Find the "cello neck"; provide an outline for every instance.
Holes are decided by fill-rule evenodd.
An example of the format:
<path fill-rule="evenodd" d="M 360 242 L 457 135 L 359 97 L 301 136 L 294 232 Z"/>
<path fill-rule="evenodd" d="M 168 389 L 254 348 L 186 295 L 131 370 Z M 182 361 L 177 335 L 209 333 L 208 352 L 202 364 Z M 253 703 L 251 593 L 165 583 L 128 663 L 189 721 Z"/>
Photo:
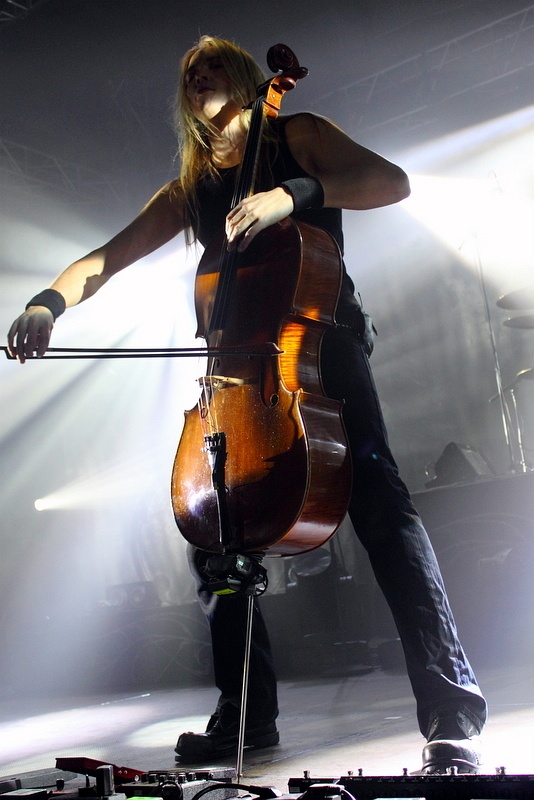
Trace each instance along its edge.
<path fill-rule="evenodd" d="M 232 200 L 232 209 L 236 206 L 244 199 L 253 193 L 260 148 L 264 118 L 264 98 L 258 97 L 253 103 L 251 109 L 251 119 L 246 141 L 245 148 L 234 193 Z"/>
<path fill-rule="evenodd" d="M 262 137 L 264 117 L 277 118 L 280 109 L 282 99 L 286 92 L 294 88 L 298 79 L 305 77 L 308 73 L 307 68 L 300 67 L 297 58 L 287 46 L 279 44 L 271 47 L 266 58 L 272 71 L 282 71 L 258 87 L 256 99 L 251 104 L 251 117 L 242 160 L 231 205 L 232 210 L 243 200 L 253 194 Z M 219 263 L 219 278 L 208 328 L 210 334 L 224 329 L 226 322 L 230 298 L 234 284 L 237 258 L 237 250 L 227 251 L 225 236 Z"/>

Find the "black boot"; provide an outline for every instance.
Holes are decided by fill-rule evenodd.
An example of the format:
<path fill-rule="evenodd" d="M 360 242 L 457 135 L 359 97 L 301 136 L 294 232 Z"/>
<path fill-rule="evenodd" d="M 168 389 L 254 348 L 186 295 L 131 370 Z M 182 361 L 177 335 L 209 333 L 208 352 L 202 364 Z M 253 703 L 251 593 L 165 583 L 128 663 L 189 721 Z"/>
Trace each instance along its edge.
<path fill-rule="evenodd" d="M 449 710 L 441 713 L 437 711 L 430 724 L 427 735 L 427 743 L 423 750 L 422 758 L 423 762 L 420 774 L 447 774 L 455 771 L 460 774 L 478 774 L 482 762 L 481 747 L 479 737 L 481 727 L 468 712 L 461 710 L 454 713 Z"/>
<path fill-rule="evenodd" d="M 180 735 L 175 749 L 177 762 L 201 762 L 214 760 L 237 753 L 239 730 L 239 709 L 233 704 L 225 703 L 211 717 L 204 733 L 185 732 Z M 249 749 L 257 749 L 272 746 L 279 743 L 279 734 L 274 721 L 261 722 L 253 720 L 247 722 L 245 730 L 244 746 Z"/>

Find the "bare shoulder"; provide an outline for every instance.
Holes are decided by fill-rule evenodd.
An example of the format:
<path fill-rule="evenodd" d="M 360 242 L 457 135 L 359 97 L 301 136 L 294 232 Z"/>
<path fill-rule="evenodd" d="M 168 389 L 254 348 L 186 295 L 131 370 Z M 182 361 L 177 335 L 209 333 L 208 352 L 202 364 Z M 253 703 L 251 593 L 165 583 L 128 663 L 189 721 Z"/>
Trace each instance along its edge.
<path fill-rule="evenodd" d="M 165 193 L 169 198 L 172 202 L 177 200 L 181 200 L 184 196 L 184 193 L 180 179 L 177 178 L 172 180 L 166 184 L 162 187 L 161 192 Z"/>
<path fill-rule="evenodd" d="M 342 129 L 329 119 L 309 112 L 294 115 L 286 124 L 286 133 L 288 145 L 297 162 L 307 171 L 318 176 L 330 167 L 330 161 L 336 161 L 341 155 L 345 159 L 361 158 L 367 151 L 351 139 Z"/>
<path fill-rule="evenodd" d="M 161 187 L 152 200 L 164 204 L 170 205 L 173 210 L 181 212 L 185 201 L 185 197 L 181 182 L 179 179 L 174 179 Z"/>
<path fill-rule="evenodd" d="M 108 243 L 107 247 L 109 253 L 114 254 L 108 258 L 107 271 L 113 273 L 153 251 L 171 239 L 183 230 L 186 224 L 186 206 L 181 187 L 177 182 L 171 181 L 158 190 L 135 218 Z"/>
<path fill-rule="evenodd" d="M 184 227 L 186 220 L 186 202 L 184 192 L 180 181 L 175 179 L 162 186 L 149 201 L 141 213 L 143 214 L 156 215 L 166 220 L 168 225 L 176 225 L 179 227 Z"/>
<path fill-rule="evenodd" d="M 311 112 L 301 112 L 292 116 L 286 123 L 286 129 L 288 136 L 311 135 L 317 135 L 321 133 L 326 133 L 333 128 L 334 129 L 340 130 L 332 121 L 327 118 Z"/>
<path fill-rule="evenodd" d="M 336 126 L 328 119 L 309 112 L 302 112 L 291 117 L 286 124 L 285 130 L 288 144 L 294 156 L 303 155 L 312 151 L 321 145 L 321 142 L 327 141 L 335 131 L 340 132 L 340 129 Z"/>

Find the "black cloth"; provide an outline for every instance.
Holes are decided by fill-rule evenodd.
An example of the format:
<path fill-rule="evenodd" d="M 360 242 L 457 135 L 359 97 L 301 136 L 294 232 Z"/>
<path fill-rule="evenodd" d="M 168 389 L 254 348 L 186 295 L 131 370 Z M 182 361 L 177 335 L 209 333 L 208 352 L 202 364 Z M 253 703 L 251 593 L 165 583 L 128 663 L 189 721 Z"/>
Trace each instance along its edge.
<path fill-rule="evenodd" d="M 321 372 L 326 396 L 344 401 L 343 414 L 353 466 L 353 487 L 349 513 L 354 529 L 367 551 L 377 580 L 391 609 L 405 653 L 408 672 L 416 701 L 419 726 L 425 738 L 436 715 L 454 716 L 461 711 L 480 732 L 486 719 L 486 704 L 461 645 L 433 549 L 393 458 L 360 328 L 362 322 L 329 330 L 324 336 L 321 351 Z M 246 597 L 216 598 L 207 591 L 203 569 L 206 553 L 191 552 L 191 566 L 198 583 L 200 600 L 211 627 L 216 681 L 221 694 L 220 702 L 239 703 L 243 660 L 242 649 L 236 644 L 243 641 L 246 616 Z M 272 721 L 277 717 L 276 680 L 267 633 L 256 598 L 250 677 L 250 718 L 256 723 Z M 205 179 L 201 194 L 202 220 L 224 219 L 228 207 L 224 174 L 221 182 L 216 181 L 207 189 Z M 277 180 L 295 176 L 294 159 L 288 159 L 283 122 L 278 129 L 281 139 L 273 172 Z M 355 318 L 361 311 L 351 291 L 352 282 L 346 277 L 341 302 L 344 313 Z M 338 216 L 336 208 L 313 212 L 315 224 L 322 225 L 335 236 Z M 284 174 L 280 159 L 282 155 L 290 170 Z M 210 225 L 202 223 L 203 236 Z"/>

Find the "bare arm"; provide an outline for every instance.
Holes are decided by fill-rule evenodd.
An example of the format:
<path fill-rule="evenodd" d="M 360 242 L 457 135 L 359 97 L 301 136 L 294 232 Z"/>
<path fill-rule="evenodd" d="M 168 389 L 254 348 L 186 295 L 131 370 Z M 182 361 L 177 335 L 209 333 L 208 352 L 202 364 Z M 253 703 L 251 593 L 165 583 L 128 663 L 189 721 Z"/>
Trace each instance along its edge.
<path fill-rule="evenodd" d="M 408 178 L 401 168 L 355 142 L 333 123 L 326 119 L 309 114 L 299 114 L 288 121 L 286 128 L 287 142 L 294 158 L 305 171 L 319 180 L 324 191 L 324 206 L 356 210 L 376 208 L 395 203 L 407 197 L 410 191 Z M 281 186 L 270 191 L 256 194 L 240 203 L 228 216 L 227 235 L 231 247 L 241 235 L 240 249 L 244 249 L 259 231 L 291 214 L 293 210 L 293 199 Z"/>
<path fill-rule="evenodd" d="M 395 203 L 407 197 L 410 191 L 408 178 L 402 169 L 354 141 L 331 121 L 309 114 L 301 114 L 289 121 L 286 128 L 289 147 L 293 155 L 302 168 L 321 182 L 325 195 L 324 206 L 357 210 L 376 208 Z"/>
<path fill-rule="evenodd" d="M 163 245 L 185 228 L 185 203 L 179 187 L 171 193 L 172 185 L 168 184 L 158 191 L 135 219 L 125 228 L 108 242 L 67 267 L 49 287 L 62 295 L 68 308 L 81 302 L 94 294 L 115 274 Z M 42 306 L 30 306 L 13 324 L 8 334 L 8 345 L 10 352 L 22 363 L 35 352 L 40 356 L 44 354 L 48 346 L 53 325 L 53 316 L 50 310 Z"/>

